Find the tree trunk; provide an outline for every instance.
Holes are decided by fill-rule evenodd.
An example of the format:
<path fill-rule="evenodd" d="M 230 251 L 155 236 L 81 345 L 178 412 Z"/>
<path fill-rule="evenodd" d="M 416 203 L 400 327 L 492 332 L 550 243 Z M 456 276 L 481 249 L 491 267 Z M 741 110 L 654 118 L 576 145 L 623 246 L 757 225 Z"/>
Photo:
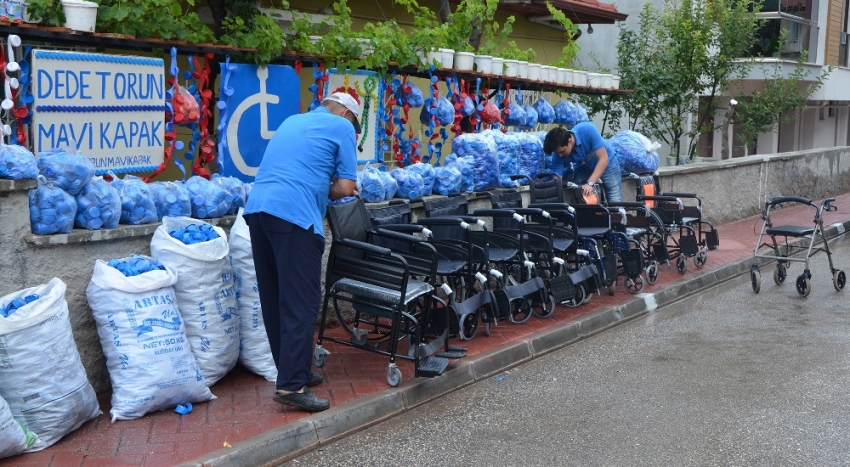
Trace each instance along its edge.
<path fill-rule="evenodd" d="M 223 31 L 222 23 L 227 14 L 225 0 L 208 0 L 208 4 L 211 10 L 211 14 L 214 22 L 213 31 L 216 39 L 220 39 L 224 32 Z"/>
<path fill-rule="evenodd" d="M 438 0 L 439 7 L 438 14 L 441 22 L 446 23 L 451 23 L 451 10 L 449 0 Z"/>
<path fill-rule="evenodd" d="M 476 22 L 475 26 L 470 35 L 469 43 L 472 48 L 474 52 L 478 52 L 480 46 L 482 35 L 482 31 L 481 27 L 480 22 Z"/>

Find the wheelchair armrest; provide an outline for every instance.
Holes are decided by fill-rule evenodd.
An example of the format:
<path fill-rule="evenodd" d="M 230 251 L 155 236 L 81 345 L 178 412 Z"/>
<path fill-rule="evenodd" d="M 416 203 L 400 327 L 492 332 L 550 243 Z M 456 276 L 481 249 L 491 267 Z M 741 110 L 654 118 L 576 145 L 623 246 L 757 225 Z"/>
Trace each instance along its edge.
<path fill-rule="evenodd" d="M 641 196 L 641 200 L 659 201 L 670 202 L 676 202 L 682 204 L 680 199 L 676 197 L 670 196 Z"/>
<path fill-rule="evenodd" d="M 423 226 L 414 224 L 387 224 L 385 225 L 380 225 L 376 226 L 376 229 L 407 233 L 421 233 L 423 229 Z"/>
<path fill-rule="evenodd" d="M 425 226 L 461 226 L 461 223 L 468 222 L 459 216 L 454 216 L 450 217 L 441 217 L 421 218 L 416 221 L 417 224 Z"/>
<path fill-rule="evenodd" d="M 513 208 L 513 212 L 514 210 L 517 214 L 524 215 L 542 215 L 544 209 L 538 208 L 534 208 L 528 207 L 530 208 Z"/>
<path fill-rule="evenodd" d="M 533 208 L 542 209 L 548 211 L 569 211 L 571 206 L 567 203 L 536 203 L 534 204 L 530 204 L 527 208 Z"/>
<path fill-rule="evenodd" d="M 608 205 L 610 207 L 614 207 L 633 208 L 631 209 L 638 208 L 645 208 L 645 204 L 641 202 L 609 202 Z"/>
<path fill-rule="evenodd" d="M 390 256 L 392 253 L 390 249 L 354 240 L 344 238 L 335 242 L 339 244 L 339 245 L 347 247 L 352 248 L 363 250 L 372 253 L 385 256 Z"/>
<path fill-rule="evenodd" d="M 659 194 L 662 196 L 669 196 L 681 198 L 698 198 L 697 194 L 696 193 L 684 192 L 663 192 Z"/>
<path fill-rule="evenodd" d="M 512 175 L 508 178 L 513 181 L 516 181 L 524 179 L 528 179 L 530 184 L 531 180 L 531 178 L 527 175 L 519 174 L 515 174 L 517 175 Z"/>
<path fill-rule="evenodd" d="M 386 230 L 380 227 L 372 233 L 372 234 L 380 237 L 393 239 L 403 241 L 410 243 L 416 243 L 423 242 L 423 239 L 415 236 L 404 233 L 398 232 L 391 230 Z"/>
<path fill-rule="evenodd" d="M 480 217 L 512 217 L 515 213 L 516 210 L 512 208 L 507 208 L 505 209 L 481 209 L 473 211 L 473 215 Z"/>

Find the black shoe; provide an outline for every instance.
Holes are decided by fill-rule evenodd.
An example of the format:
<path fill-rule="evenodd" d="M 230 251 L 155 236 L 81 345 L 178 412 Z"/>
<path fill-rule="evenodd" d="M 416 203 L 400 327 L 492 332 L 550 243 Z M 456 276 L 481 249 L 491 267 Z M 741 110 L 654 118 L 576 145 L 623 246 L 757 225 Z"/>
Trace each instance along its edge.
<path fill-rule="evenodd" d="M 316 372 L 311 372 L 309 379 L 308 377 L 308 381 L 306 384 L 307 387 L 313 387 L 320 384 L 324 382 L 324 379 L 323 374 Z"/>
<path fill-rule="evenodd" d="M 327 400 L 316 397 L 309 389 L 305 388 L 303 393 L 295 393 L 295 392 L 287 394 L 275 393 L 273 399 L 277 402 L 283 404 L 297 407 L 309 412 L 318 412 L 326 410 L 330 407 L 329 401 Z"/>

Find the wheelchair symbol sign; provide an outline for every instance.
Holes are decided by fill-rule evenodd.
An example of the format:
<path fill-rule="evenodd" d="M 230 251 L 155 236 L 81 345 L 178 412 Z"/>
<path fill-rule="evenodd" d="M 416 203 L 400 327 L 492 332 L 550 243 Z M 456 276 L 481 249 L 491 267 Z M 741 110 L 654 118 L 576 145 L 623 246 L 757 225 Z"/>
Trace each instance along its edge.
<path fill-rule="evenodd" d="M 253 181 L 269 140 L 283 121 L 290 116 L 299 113 L 300 79 L 291 66 L 271 65 L 264 67 L 240 64 L 230 77 L 229 84 L 234 91 L 227 101 L 228 107 L 231 111 L 226 128 L 227 145 L 223 152 L 223 175 L 236 177 L 247 182 Z"/>

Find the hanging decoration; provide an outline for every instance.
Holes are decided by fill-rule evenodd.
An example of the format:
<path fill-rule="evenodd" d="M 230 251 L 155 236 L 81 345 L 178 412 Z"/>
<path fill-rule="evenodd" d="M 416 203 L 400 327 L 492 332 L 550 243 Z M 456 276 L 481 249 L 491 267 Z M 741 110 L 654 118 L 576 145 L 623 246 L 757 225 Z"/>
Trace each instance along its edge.
<path fill-rule="evenodd" d="M 183 143 L 176 139 L 176 132 L 174 126 L 174 99 L 178 86 L 177 79 L 179 75 L 179 69 L 177 65 L 177 48 L 171 47 L 171 61 L 169 69 L 169 73 L 172 77 L 168 81 L 170 88 L 166 93 L 166 105 L 167 109 L 166 114 L 165 132 L 164 137 L 166 144 L 164 151 L 164 160 L 149 176 L 142 178 L 147 184 L 154 178 L 166 169 L 172 158 L 174 149 L 183 150 Z"/>
<path fill-rule="evenodd" d="M 219 172 L 224 173 L 227 162 L 224 155 L 228 153 L 228 144 L 226 128 L 228 126 L 230 114 L 229 101 L 235 90 L 229 83 L 233 74 L 239 67 L 235 64 L 231 64 L 229 54 L 225 58 L 225 62 L 221 67 L 221 82 L 219 94 L 219 100 L 216 105 L 219 110 L 219 125 L 216 127 L 219 135 L 219 142 L 218 146 L 219 152 Z M 200 134 L 198 139 L 200 140 Z"/>
<path fill-rule="evenodd" d="M 384 114 L 384 101 L 378 97 L 383 95 L 385 83 L 376 72 L 365 70 L 348 71 L 331 68 L 324 75 L 324 94 L 318 94 L 317 100 L 323 99 L 335 92 L 347 92 L 357 101 L 360 107 L 360 121 L 362 132 L 359 136 L 356 144 L 358 148 L 358 164 L 383 163 L 383 153 L 381 149 L 381 132 L 374 129 L 384 127 L 378 120 L 380 116 Z"/>

